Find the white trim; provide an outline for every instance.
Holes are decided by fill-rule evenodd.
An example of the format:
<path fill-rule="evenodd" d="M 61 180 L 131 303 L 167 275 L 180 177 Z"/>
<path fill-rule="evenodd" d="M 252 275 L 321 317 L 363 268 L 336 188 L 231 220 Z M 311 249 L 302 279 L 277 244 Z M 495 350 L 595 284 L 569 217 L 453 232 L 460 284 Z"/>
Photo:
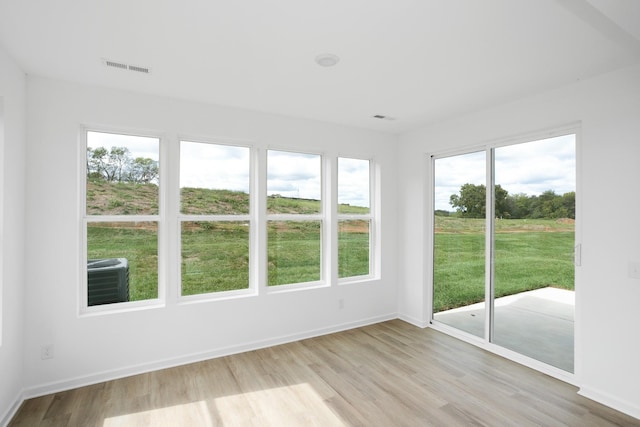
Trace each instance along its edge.
<path fill-rule="evenodd" d="M 335 221 L 333 234 L 335 241 L 335 257 L 332 261 L 335 268 L 335 274 L 331 282 L 340 285 L 380 278 L 380 274 L 377 267 L 379 264 L 379 258 L 378 254 L 381 250 L 376 243 L 379 232 L 379 224 L 380 212 L 378 208 L 379 204 L 378 202 L 379 196 L 377 192 L 379 173 L 377 165 L 372 158 L 367 158 L 356 156 L 346 156 L 338 155 L 331 158 L 335 160 L 335 165 L 332 183 L 335 197 L 331 199 L 331 211 L 334 215 Z M 356 276 L 339 277 L 339 223 L 346 220 L 364 220 L 369 222 L 369 270 L 367 274 Z M 358 160 L 368 162 L 369 212 L 365 214 L 345 214 L 339 213 L 339 163 L 341 158 L 348 160 Z"/>
<path fill-rule="evenodd" d="M 83 219 L 87 223 L 107 223 L 111 222 L 122 223 L 128 223 L 151 222 L 160 223 L 160 215 L 88 215 Z"/>
<path fill-rule="evenodd" d="M 397 318 L 412 325 L 423 329 L 428 327 L 430 326 L 430 322 L 419 319 L 403 313 L 399 313 Z"/>
<path fill-rule="evenodd" d="M 425 257 L 422 268 L 423 292 L 423 307 L 422 311 L 423 319 L 421 324 L 428 326 L 433 318 L 434 268 L 434 256 L 435 212 L 435 157 L 431 155 L 426 155 L 423 161 L 423 168 L 426 172 L 423 180 L 426 186 L 426 190 L 423 205 L 423 212 L 428 221 L 423 228 L 423 251 Z"/>
<path fill-rule="evenodd" d="M 116 127 L 90 126 L 85 124 L 79 126 L 78 155 L 79 166 L 78 171 L 78 186 L 79 222 L 81 229 L 79 235 L 80 263 L 78 267 L 77 308 L 78 317 L 121 312 L 125 311 L 164 307 L 167 301 L 168 266 L 166 266 L 168 239 L 166 214 L 169 194 L 168 189 L 168 139 L 164 133 L 156 131 L 147 132 Z M 160 173 L 158 179 L 158 213 L 143 215 L 91 215 L 87 213 L 87 154 L 88 140 L 87 136 L 89 132 L 126 136 L 137 136 L 158 140 L 158 161 Z M 157 224 L 157 254 L 158 258 L 157 273 L 157 298 L 152 299 L 94 306 L 88 306 L 87 259 L 88 242 L 87 231 L 88 223 L 105 223 L 116 222 L 122 223 L 135 222 L 152 222 Z"/>
<path fill-rule="evenodd" d="M 192 135 L 180 133 L 178 134 L 176 139 L 179 147 L 181 142 L 198 143 L 227 146 L 243 147 L 251 149 L 255 148 L 255 141 L 248 139 L 242 139 L 227 137 L 194 136 Z"/>
<path fill-rule="evenodd" d="M 206 360 L 265 348 L 330 334 L 396 319 L 396 313 L 390 313 L 386 315 L 376 316 L 358 321 L 338 324 L 331 326 L 263 340 L 252 341 L 244 343 L 171 358 L 161 359 L 151 362 L 133 365 L 127 367 L 90 374 L 62 381 L 52 382 L 25 389 L 23 393 L 23 399 L 27 399 L 121 378 L 202 361 Z"/>
<path fill-rule="evenodd" d="M 0 96 L 0 179 L 0 348 L 2 348 L 4 332 L 4 277 L 4 209 L 5 167 L 5 133 L 4 96 Z"/>
<path fill-rule="evenodd" d="M 187 305 L 195 303 L 209 302 L 226 300 L 237 299 L 245 297 L 256 297 L 258 292 L 250 287 L 245 289 L 212 292 L 181 296 L 179 298 L 177 305 Z"/>
<path fill-rule="evenodd" d="M 324 181 L 322 187 L 322 201 L 324 205 L 322 211 L 325 217 L 325 221 L 322 228 L 321 259 L 323 262 L 321 267 L 322 271 L 321 278 L 331 286 L 337 283 L 339 272 L 338 264 L 339 260 L 338 255 L 338 223 L 339 219 L 337 215 L 338 179 L 338 157 L 332 156 L 322 156 L 322 176 Z"/>
<path fill-rule="evenodd" d="M 8 408 L 5 413 L 0 419 L 0 426 L 8 426 L 11 421 L 17 413 L 26 399 L 24 391 L 21 391 L 16 397 L 14 401 Z"/>
<path fill-rule="evenodd" d="M 276 285 L 268 285 L 265 293 L 269 295 L 273 294 L 284 293 L 294 291 L 310 289 L 315 289 L 329 287 L 330 283 L 326 281 L 322 280 L 317 281 L 301 282 L 284 284 Z"/>
<path fill-rule="evenodd" d="M 491 304 L 485 304 L 486 311 L 484 337 L 476 337 L 434 320 L 432 302 L 427 308 L 429 321 L 435 329 L 468 342 L 564 381 L 575 385 L 580 377 L 581 367 L 580 356 L 582 347 L 578 336 L 581 316 L 578 309 L 579 293 L 578 273 L 575 277 L 574 286 L 576 297 L 576 311 L 574 321 L 574 373 L 567 372 L 492 343 L 494 287 L 491 282 L 494 278 L 493 269 L 493 230 L 494 224 L 493 205 L 494 191 L 486 191 L 487 215 L 485 251 L 485 301 L 488 294 Z M 426 178 L 428 200 L 433 203 L 434 196 L 435 170 L 434 163 L 436 159 L 485 151 L 486 159 L 486 188 L 493 188 L 494 176 L 494 152 L 495 148 L 547 139 L 567 135 L 575 135 L 576 175 L 576 195 L 579 194 L 579 182 L 581 157 L 579 147 L 581 132 L 581 122 L 577 121 L 542 130 L 511 136 L 453 150 L 445 150 L 431 154 L 430 171 L 432 176 Z M 435 229 L 435 216 L 433 206 L 428 204 L 424 214 L 432 221 L 427 220 L 425 229 L 429 238 L 425 240 L 425 253 L 427 257 L 425 264 L 434 269 L 433 236 Z M 575 241 L 582 241 L 581 221 L 577 220 L 574 230 Z M 433 293 L 434 283 L 425 273 L 426 294 Z M 576 203 L 576 220 L 581 214 L 578 197 Z"/>
<path fill-rule="evenodd" d="M 268 214 L 267 217 L 268 222 L 275 221 L 289 221 L 296 222 L 313 221 L 324 222 L 325 218 L 324 214 L 318 213 L 320 214 Z"/>
<path fill-rule="evenodd" d="M 163 139 L 166 136 L 164 132 L 154 129 L 135 128 L 131 127 L 115 126 L 100 124 L 84 123 L 80 125 L 80 130 L 84 133 L 86 139 L 86 132 L 91 132 L 113 134 L 128 136 Z"/>
<path fill-rule="evenodd" d="M 370 214 L 338 214 L 338 220 L 372 220 L 374 217 Z"/>
<path fill-rule="evenodd" d="M 486 195 L 485 202 L 485 294 L 485 317 L 484 338 L 487 343 L 491 343 L 494 337 L 495 315 L 495 269 L 494 265 L 495 259 L 495 216 L 494 212 L 495 208 L 495 148 L 487 148 L 485 151 L 485 191 Z"/>
<path fill-rule="evenodd" d="M 257 288 L 254 284 L 253 271 L 254 264 L 253 260 L 255 256 L 252 250 L 255 240 L 256 230 L 256 211 L 254 194 L 255 190 L 255 148 L 253 141 L 224 138 L 190 137 L 183 135 L 178 135 L 176 143 L 176 161 L 174 167 L 170 172 L 170 176 L 174 178 L 176 182 L 173 193 L 174 197 L 172 211 L 168 211 L 168 217 L 177 219 L 173 236 L 175 240 L 171 243 L 174 250 L 173 256 L 168 257 L 168 263 L 176 269 L 174 276 L 175 280 L 175 300 L 177 305 L 200 302 L 224 300 L 257 295 Z M 182 295 L 182 223 L 195 221 L 218 222 L 248 222 L 249 226 L 248 243 L 248 279 L 247 288 L 227 291 L 214 291 L 188 295 Z M 183 143 L 190 144 L 203 144 L 220 147 L 231 147 L 248 149 L 248 187 L 249 212 L 244 214 L 194 214 L 182 213 L 181 188 L 180 178 L 182 169 L 182 153 Z"/>
<path fill-rule="evenodd" d="M 162 308 L 166 307 L 166 302 L 158 298 L 155 299 L 141 300 L 98 305 L 87 307 L 77 315 L 80 318 L 84 318 L 97 316 L 123 313 L 137 311 Z"/>
<path fill-rule="evenodd" d="M 341 285 L 345 285 L 353 283 L 359 283 L 368 281 L 377 280 L 378 279 L 371 274 L 366 274 L 368 275 L 350 276 L 342 278 L 338 278 L 336 283 L 340 286 Z"/>
<path fill-rule="evenodd" d="M 578 391 L 578 394 L 584 397 L 595 401 L 640 420 L 640 404 L 637 402 L 631 402 L 620 399 L 608 393 L 599 390 L 596 388 L 582 385 Z"/>
<path fill-rule="evenodd" d="M 252 168 L 253 180 L 251 190 L 254 190 L 252 198 L 253 203 L 250 207 L 256 226 L 254 237 L 255 241 L 251 242 L 250 253 L 254 260 L 250 267 L 254 267 L 254 272 L 250 272 L 250 287 L 254 286 L 258 295 L 265 295 L 268 288 L 268 244 L 267 215 L 267 149 L 255 149 L 253 156 L 254 164 Z"/>
<path fill-rule="evenodd" d="M 495 148 L 546 139 L 572 134 L 577 134 L 583 122 L 579 121 L 571 122 L 552 126 L 545 130 L 530 131 L 501 138 L 492 139 L 473 144 L 469 144 L 452 149 L 448 148 L 428 153 L 428 155 L 434 158 L 444 158 L 458 155 L 474 153 L 487 150 L 491 148 Z"/>
<path fill-rule="evenodd" d="M 332 192 L 330 179 L 332 179 L 330 167 L 326 153 L 285 150 L 270 147 L 265 150 L 264 159 L 264 174 L 260 176 L 264 178 L 264 206 L 261 212 L 264 217 L 264 233 L 265 243 L 263 255 L 264 281 L 262 292 L 268 294 L 303 289 L 310 289 L 329 286 L 331 282 L 330 273 L 332 266 L 326 264 L 331 263 L 331 253 L 332 237 L 330 233 L 332 225 L 328 218 L 331 218 L 329 205 Z M 319 271 L 320 275 L 319 280 L 295 283 L 288 283 L 276 285 L 268 285 L 269 269 L 268 262 L 269 250 L 268 233 L 269 223 L 275 221 L 308 222 L 319 222 L 320 226 Z M 269 214 L 267 206 L 269 197 L 268 193 L 269 177 L 269 152 L 275 152 L 287 154 L 294 154 L 313 156 L 318 156 L 320 161 L 320 212 L 309 214 Z"/>
<path fill-rule="evenodd" d="M 582 286 L 582 261 L 580 266 L 574 266 L 574 272 L 575 276 L 574 281 L 575 302 L 574 319 L 574 375 L 579 381 L 583 374 L 583 360 L 581 356 L 583 353 L 582 337 L 583 302 L 583 294 L 581 290 Z M 579 245 L 582 252 L 582 246 L 583 230 L 582 226 L 583 222 L 582 195 L 582 157 L 582 128 L 579 122 L 575 131 L 575 151 L 576 185 L 574 237 L 575 236 L 574 244 Z"/>
<path fill-rule="evenodd" d="M 185 222 L 197 222 L 201 221 L 218 222 L 251 222 L 251 214 L 229 215 L 205 214 L 194 215 L 182 214 L 178 214 L 177 218 L 180 223 Z"/>
<path fill-rule="evenodd" d="M 265 155 L 268 159 L 268 151 L 276 151 L 284 153 L 298 154 L 307 155 L 316 155 L 322 157 L 328 154 L 324 151 L 320 150 L 308 149 L 303 149 L 287 147 L 271 144 L 267 144 L 264 150 L 266 153 Z"/>
<path fill-rule="evenodd" d="M 382 278 L 382 251 L 381 240 L 383 226 L 382 225 L 383 218 L 382 211 L 382 167 L 380 163 L 375 160 L 375 158 L 370 158 L 370 181 L 371 185 L 370 192 L 370 213 L 374 213 L 371 222 L 370 241 L 370 271 L 373 278 L 378 279 Z"/>

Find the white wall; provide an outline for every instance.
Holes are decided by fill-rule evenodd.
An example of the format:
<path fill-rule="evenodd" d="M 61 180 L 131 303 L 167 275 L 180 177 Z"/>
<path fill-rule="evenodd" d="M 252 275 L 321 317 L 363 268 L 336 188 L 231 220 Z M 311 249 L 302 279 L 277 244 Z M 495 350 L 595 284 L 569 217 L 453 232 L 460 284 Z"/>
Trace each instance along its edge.
<path fill-rule="evenodd" d="M 2 247 L 0 249 L 0 350 L 0 425 L 17 407 L 21 402 L 23 366 L 22 359 L 25 333 L 23 320 L 24 304 L 24 225 L 26 162 L 25 164 L 26 142 L 26 77 L 0 46 L 0 135 L 0 238 Z"/>
<path fill-rule="evenodd" d="M 395 207 L 396 137 L 386 134 L 309 121 L 99 88 L 82 86 L 34 77 L 28 79 L 28 159 L 27 204 L 28 210 L 27 259 L 38 263 L 27 269 L 27 333 L 25 351 L 25 386 L 29 396 L 131 373 L 241 350 L 395 317 L 397 312 Z M 380 165 L 382 176 L 382 280 L 310 290 L 185 305 L 169 302 L 166 307 L 88 317 L 78 316 L 77 295 L 79 270 L 78 137 L 80 124 L 101 125 L 163 132 L 174 144 L 178 134 L 251 140 L 256 147 L 274 146 L 280 148 L 322 150 L 327 153 L 356 156 L 373 156 Z M 40 346 L 44 344 L 54 344 L 54 359 L 40 360 Z M 344 299 L 344 310 L 338 310 L 338 298 Z"/>
<path fill-rule="evenodd" d="M 636 66 L 574 84 L 566 88 L 421 129 L 402 136 L 399 157 L 400 218 L 401 228 L 399 275 L 400 290 L 399 307 L 400 316 L 421 325 L 427 324 L 427 294 L 423 278 L 429 267 L 425 255 L 424 223 L 431 206 L 425 198 L 425 155 L 450 147 L 462 147 L 548 129 L 580 120 L 582 132 L 579 148 L 581 172 L 578 185 L 578 195 L 580 199 L 583 252 L 582 265 L 577 271 L 577 378 L 583 394 L 640 418 L 640 342 L 638 338 L 640 291 L 640 279 L 628 278 L 628 262 L 640 262 L 640 93 L 640 67 Z"/>

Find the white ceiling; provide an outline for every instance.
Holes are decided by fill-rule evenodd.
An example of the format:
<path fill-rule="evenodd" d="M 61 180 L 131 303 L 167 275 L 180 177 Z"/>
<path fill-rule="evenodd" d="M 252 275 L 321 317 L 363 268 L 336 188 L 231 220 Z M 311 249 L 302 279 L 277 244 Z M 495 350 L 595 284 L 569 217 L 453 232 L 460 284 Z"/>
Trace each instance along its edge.
<path fill-rule="evenodd" d="M 60 79 L 338 123 L 397 133 L 467 112 L 510 101 L 628 65 L 640 62 L 640 0 L 167 0 L 0 0 L 0 42 L 27 73 Z M 105 67 L 102 58 L 152 68 L 148 75 Z M 314 61 L 316 55 L 327 52 L 337 54 L 342 60 L 333 68 L 320 68 Z M 394 121 L 371 118 L 377 114 L 395 117 Z"/>

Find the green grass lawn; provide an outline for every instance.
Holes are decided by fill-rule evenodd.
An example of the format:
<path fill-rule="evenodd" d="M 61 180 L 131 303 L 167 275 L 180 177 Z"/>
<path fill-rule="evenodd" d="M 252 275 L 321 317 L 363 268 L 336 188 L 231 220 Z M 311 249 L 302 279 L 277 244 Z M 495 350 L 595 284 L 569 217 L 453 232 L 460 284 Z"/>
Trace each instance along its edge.
<path fill-rule="evenodd" d="M 183 222 L 181 246 L 182 250 L 181 272 L 182 276 L 182 295 L 192 295 L 205 293 L 245 289 L 249 287 L 249 225 L 244 222 L 198 222 Z M 130 301 L 158 298 L 158 287 L 157 230 L 154 223 L 95 223 L 88 226 L 88 259 L 115 258 L 127 258 L 129 262 Z M 301 283 L 320 280 L 321 257 L 320 225 L 318 221 L 275 221 L 268 224 L 268 286 L 275 286 L 294 283 Z M 340 277 L 347 277 L 369 274 L 369 234 L 358 228 L 341 232 L 339 237 Z"/>
<path fill-rule="evenodd" d="M 269 221 L 267 226 L 268 236 L 268 286 L 296 283 L 301 283 L 320 280 L 321 264 L 321 223 L 317 221 Z"/>
<path fill-rule="evenodd" d="M 247 289 L 249 285 L 249 224 L 245 222 L 182 222 L 182 260 L 181 264 L 182 278 L 182 295 L 192 295 L 213 292 Z"/>
<path fill-rule="evenodd" d="M 192 221 L 182 223 L 181 250 L 182 295 L 188 295 L 244 289 L 249 287 L 249 224 L 241 221 Z M 158 284 L 157 228 L 155 223 L 105 223 L 90 223 L 87 228 L 88 242 L 88 259 L 127 258 L 130 278 L 130 301 L 158 298 Z M 316 221 L 268 222 L 268 286 L 274 286 L 292 283 L 300 283 L 320 280 L 321 257 L 320 234 L 320 223 Z M 158 214 L 158 187 L 153 184 L 116 183 L 89 179 L 87 183 L 87 214 L 95 215 Z M 244 192 L 181 187 L 181 212 L 185 214 L 204 215 L 245 215 L 249 213 L 249 195 Z M 368 222 L 350 221 L 350 229 L 342 231 L 339 237 L 340 277 L 363 275 L 369 272 L 369 245 Z M 267 201 L 267 214 L 312 214 L 321 212 L 321 202 L 314 200 L 268 196 Z M 366 214 L 370 208 L 342 204 L 338 206 L 339 213 Z"/>
<path fill-rule="evenodd" d="M 90 224 L 87 229 L 88 245 L 87 259 L 124 258 L 128 259 L 130 282 L 130 301 L 158 298 L 158 264 L 157 225 L 151 222 L 146 223 L 100 223 Z"/>
<path fill-rule="evenodd" d="M 496 233 L 494 263 L 496 297 L 508 295 L 549 286 L 573 290 L 574 282 L 574 269 L 573 260 L 574 234 L 572 222 L 559 220 L 498 220 L 496 224 Z M 434 243 L 434 312 L 467 305 L 484 300 L 485 286 L 485 251 L 484 220 L 436 217 L 436 231 Z"/>
<path fill-rule="evenodd" d="M 548 286 L 573 289 L 574 277 L 573 259 L 574 226 L 571 220 L 496 220 L 495 289 L 497 297 Z M 242 289 L 249 287 L 249 225 L 240 221 L 220 222 L 195 221 L 182 223 L 182 295 Z M 434 311 L 438 311 L 482 301 L 484 297 L 484 220 L 435 216 Z M 156 223 L 90 223 L 88 227 L 88 259 L 128 258 L 130 272 L 130 300 L 140 300 L 158 298 L 158 251 Z M 320 280 L 321 258 L 320 223 L 316 221 L 270 221 L 268 227 L 268 286 L 315 281 Z M 157 210 L 157 186 L 116 183 L 88 182 L 88 214 L 154 214 Z M 338 240 L 338 277 L 359 276 L 369 274 L 369 237 L 367 221 L 351 220 L 341 222 Z M 182 188 L 182 212 L 194 214 L 247 214 L 249 205 L 248 195 L 240 192 Z M 294 199 L 272 196 L 267 199 L 267 213 L 317 213 L 321 204 L 316 200 Z M 367 214 L 368 208 L 340 204 L 339 213 Z"/>

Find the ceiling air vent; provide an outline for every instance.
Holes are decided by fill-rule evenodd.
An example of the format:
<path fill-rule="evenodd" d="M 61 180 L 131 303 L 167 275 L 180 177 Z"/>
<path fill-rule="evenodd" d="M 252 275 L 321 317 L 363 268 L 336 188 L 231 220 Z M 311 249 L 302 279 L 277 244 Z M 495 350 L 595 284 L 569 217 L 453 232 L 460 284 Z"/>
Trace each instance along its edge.
<path fill-rule="evenodd" d="M 134 65 L 130 65 L 125 63 L 104 59 L 103 60 L 104 66 L 126 70 L 146 74 L 150 74 L 151 70 L 147 67 L 143 67 Z"/>
<path fill-rule="evenodd" d="M 377 114 L 377 115 L 372 116 L 372 118 L 383 120 L 385 120 L 392 121 L 396 119 L 393 117 L 382 115 Z"/>
<path fill-rule="evenodd" d="M 143 73 L 148 74 L 150 73 L 150 69 L 146 67 L 142 67 L 131 65 L 129 65 L 128 68 L 130 71 L 134 71 Z"/>

